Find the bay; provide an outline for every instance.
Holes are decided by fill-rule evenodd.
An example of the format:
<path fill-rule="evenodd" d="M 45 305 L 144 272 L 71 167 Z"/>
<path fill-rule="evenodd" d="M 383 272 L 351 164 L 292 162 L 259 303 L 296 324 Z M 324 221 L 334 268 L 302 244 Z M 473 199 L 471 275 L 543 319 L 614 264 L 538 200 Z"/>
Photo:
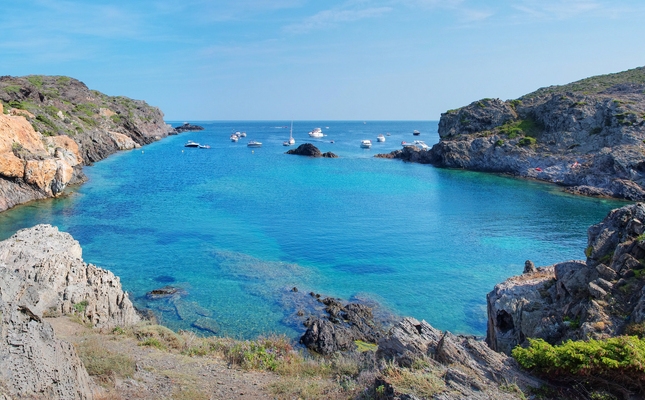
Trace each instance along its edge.
<path fill-rule="evenodd" d="M 4 239 L 19 229 L 46 222 L 72 234 L 82 245 L 85 260 L 115 272 L 137 306 L 151 308 L 166 326 L 200 331 L 191 324 L 204 315 L 218 322 L 219 334 L 248 339 L 270 333 L 283 333 L 296 338 L 304 329 L 290 318 L 294 305 L 284 301 L 292 287 L 345 299 L 369 298 L 395 313 L 427 320 L 436 328 L 483 336 L 486 329 L 485 294 L 509 276 L 520 274 L 527 258 L 539 265 L 584 258 L 588 226 L 600 222 L 609 210 L 627 204 L 620 201 L 579 197 L 563 194 L 557 186 L 490 174 L 445 169 L 372 157 L 401 147 L 401 141 L 420 139 L 431 145 L 438 141 L 437 121 L 294 121 L 295 146 L 310 141 L 323 152 L 333 151 L 338 159 L 315 159 L 285 154 L 290 121 L 201 121 L 206 130 L 182 133 L 133 151 L 122 152 L 85 169 L 89 182 L 68 192 L 64 198 L 34 202 L 0 214 L 0 238 Z M 147 300 L 144 293 L 168 284 L 184 288 L 185 296 L 173 303 Z M 235 144 L 228 139 L 232 131 L 244 131 L 249 135 Z M 210 145 L 210 149 L 184 148 L 187 139 Z M 320 126 L 326 137 L 311 140 L 306 132 Z M 248 139 L 263 142 L 262 148 L 246 148 Z M 372 149 L 361 149 L 361 139 L 372 139 Z M 376 135 L 389 133 L 384 143 L 376 142 Z M 419 138 L 412 135 L 414 129 L 421 131 Z"/>

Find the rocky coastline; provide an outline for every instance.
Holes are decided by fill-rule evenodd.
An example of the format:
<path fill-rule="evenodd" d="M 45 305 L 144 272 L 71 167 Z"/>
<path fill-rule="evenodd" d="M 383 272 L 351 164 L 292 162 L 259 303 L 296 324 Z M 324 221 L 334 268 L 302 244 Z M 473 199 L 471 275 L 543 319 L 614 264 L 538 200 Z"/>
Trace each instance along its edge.
<path fill-rule="evenodd" d="M 508 353 L 516 346 L 524 346 L 529 338 L 540 338 L 554 345 L 569 340 L 603 339 L 626 334 L 645 335 L 645 267 L 641 261 L 645 258 L 645 204 L 637 203 L 611 211 L 603 221 L 589 228 L 585 261 L 568 261 L 545 267 L 536 267 L 528 260 L 524 273 L 499 284 L 487 296 L 489 322 L 486 340 L 439 331 L 426 322 L 408 318 L 377 318 L 368 304 L 325 297 L 312 293 L 302 295 L 321 305 L 323 312 L 308 317 L 304 323 L 307 330 L 299 341 L 310 351 L 333 359 L 339 353 L 360 355 L 361 362 L 374 366 L 381 364 L 403 369 L 418 369 L 419 362 L 438 382 L 433 398 L 448 399 L 509 399 L 522 398 L 520 393 L 547 387 L 548 383 L 523 370 Z M 6 398 L 58 398 L 91 399 L 96 386 L 73 346 L 57 337 L 48 320 L 69 314 L 94 330 L 121 331 L 142 322 L 116 276 L 110 272 L 82 261 L 82 248 L 70 235 L 48 225 L 40 225 L 19 231 L 0 245 L 0 392 Z M 392 375 L 383 374 L 375 377 L 371 384 L 391 398 L 412 398 L 399 391 Z M 154 333 L 174 342 L 194 340 L 175 338 L 176 334 L 160 328 L 139 328 L 138 334 L 142 341 Z M 149 294 L 164 297 L 178 295 L 170 286 Z M 291 292 L 300 295 L 295 287 Z"/>
<path fill-rule="evenodd" d="M 645 154 L 643 150 L 645 135 L 645 66 L 628 71 L 585 79 L 567 85 L 544 88 L 515 100 L 483 99 L 458 109 L 442 113 L 438 129 L 440 141 L 427 151 L 416 148 L 405 148 L 378 157 L 396 158 L 412 162 L 428 163 L 440 167 L 499 173 L 556 183 L 571 193 L 591 196 L 612 197 L 636 201 L 645 201 Z"/>
<path fill-rule="evenodd" d="M 101 160 L 118 151 L 133 149 L 160 139 L 176 131 L 164 122 L 162 111 L 142 101 L 119 96 L 112 97 L 90 89 L 80 81 L 69 77 L 32 75 L 25 77 L 0 76 L 0 212 L 25 202 L 61 195 L 67 186 L 84 182 L 85 178 L 82 167 Z"/>

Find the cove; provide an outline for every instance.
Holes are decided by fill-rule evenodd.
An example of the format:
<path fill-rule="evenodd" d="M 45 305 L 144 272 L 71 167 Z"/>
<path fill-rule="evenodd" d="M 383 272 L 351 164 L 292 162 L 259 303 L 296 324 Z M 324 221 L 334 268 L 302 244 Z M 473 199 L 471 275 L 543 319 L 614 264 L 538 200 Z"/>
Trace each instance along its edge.
<path fill-rule="evenodd" d="M 314 159 L 284 154 L 290 121 L 221 121 L 197 123 L 206 130 L 181 134 L 130 152 L 121 152 L 84 170 L 90 180 L 61 198 L 30 203 L 0 214 L 0 236 L 3 240 L 19 229 L 48 222 L 71 234 L 82 244 L 84 260 L 115 272 L 137 307 L 150 307 L 162 323 L 176 329 L 190 329 L 207 334 L 193 325 L 196 317 L 208 315 L 218 322 L 218 334 L 248 339 L 274 332 L 295 337 L 305 330 L 291 317 L 299 305 L 289 301 L 292 287 L 345 299 L 359 298 L 373 300 L 395 313 L 429 321 L 435 328 L 483 336 L 486 329 L 485 296 L 498 282 L 521 273 L 527 258 L 539 266 L 572 259 L 584 259 L 588 227 L 601 221 L 609 210 L 627 204 L 620 201 L 579 197 L 562 193 L 557 186 L 483 173 L 444 169 L 372 157 L 400 148 L 402 141 L 423 140 L 430 145 L 438 141 L 437 121 L 294 121 L 295 146 L 310 141 L 323 152 L 333 151 L 339 159 Z M 184 295 L 176 302 L 149 300 L 144 296 L 150 290 L 171 284 L 182 288 Z M 187 139 L 210 145 L 210 149 L 184 148 Z M 306 132 L 320 126 L 326 137 L 311 140 Z M 248 136 L 235 143 L 228 140 L 232 131 L 245 131 Z M 261 148 L 246 148 L 247 139 L 263 142 Z M 372 149 L 360 149 L 361 139 L 372 139 Z M 376 143 L 376 135 L 389 133 L 384 143 Z M 422 131 L 419 137 L 411 136 L 414 129 Z"/>

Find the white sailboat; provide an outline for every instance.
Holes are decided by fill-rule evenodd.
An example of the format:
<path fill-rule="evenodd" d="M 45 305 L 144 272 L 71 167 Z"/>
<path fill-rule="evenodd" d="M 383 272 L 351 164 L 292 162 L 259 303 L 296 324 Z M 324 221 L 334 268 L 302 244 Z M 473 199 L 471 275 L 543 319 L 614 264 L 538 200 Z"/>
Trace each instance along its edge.
<path fill-rule="evenodd" d="M 292 136 L 293 121 L 292 123 L 291 121 L 290 137 L 288 141 L 284 141 L 283 144 L 285 146 L 290 146 L 295 144 L 295 140 Z"/>

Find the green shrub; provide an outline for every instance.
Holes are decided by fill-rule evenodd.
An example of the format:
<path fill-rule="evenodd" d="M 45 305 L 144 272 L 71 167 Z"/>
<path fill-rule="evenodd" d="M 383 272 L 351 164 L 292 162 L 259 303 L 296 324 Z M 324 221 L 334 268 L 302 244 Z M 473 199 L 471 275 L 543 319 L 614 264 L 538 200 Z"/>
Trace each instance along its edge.
<path fill-rule="evenodd" d="M 74 310 L 78 313 L 80 314 L 84 313 L 89 303 L 87 300 L 84 300 L 80 302 L 73 305 Z"/>
<path fill-rule="evenodd" d="M 505 142 L 503 141 L 505 140 L 500 139 L 496 141 L 495 144 L 496 147 L 503 146 Z"/>
<path fill-rule="evenodd" d="M 151 337 L 146 339 L 139 343 L 139 346 L 145 346 L 154 347 L 160 350 L 165 350 L 166 346 L 160 342 L 157 338 Z"/>
<path fill-rule="evenodd" d="M 14 85 L 8 85 L 10 86 L 6 86 L 4 89 L 6 93 L 17 93 L 20 91 L 21 87 L 22 86 Z"/>
<path fill-rule="evenodd" d="M 38 88 L 41 88 L 43 84 L 42 76 L 34 75 L 27 77 L 27 81 L 31 82 L 30 83 Z"/>
<path fill-rule="evenodd" d="M 545 378 L 563 382 L 582 381 L 597 384 L 611 382 L 626 388 L 635 388 L 642 387 L 645 383 L 645 341 L 635 336 L 621 336 L 602 340 L 576 341 L 569 340 L 560 345 L 554 346 L 541 339 L 529 339 L 529 345 L 526 349 L 519 346 L 512 350 L 512 355 L 522 367 L 531 371 Z"/>
<path fill-rule="evenodd" d="M 536 144 L 536 139 L 532 137 L 525 137 L 521 139 L 520 140 L 518 143 L 520 146 L 531 146 Z"/>

